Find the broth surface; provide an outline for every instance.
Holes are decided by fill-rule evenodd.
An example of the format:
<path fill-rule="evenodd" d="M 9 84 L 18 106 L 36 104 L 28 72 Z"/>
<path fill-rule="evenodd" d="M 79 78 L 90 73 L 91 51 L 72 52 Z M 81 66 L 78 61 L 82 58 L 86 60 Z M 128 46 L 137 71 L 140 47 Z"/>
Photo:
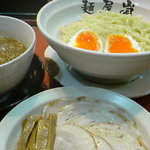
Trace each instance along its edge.
<path fill-rule="evenodd" d="M 11 38 L 1 37 L 0 40 L 0 64 L 3 64 L 12 60 L 19 56 L 27 50 L 26 46 L 21 42 L 17 40 Z"/>

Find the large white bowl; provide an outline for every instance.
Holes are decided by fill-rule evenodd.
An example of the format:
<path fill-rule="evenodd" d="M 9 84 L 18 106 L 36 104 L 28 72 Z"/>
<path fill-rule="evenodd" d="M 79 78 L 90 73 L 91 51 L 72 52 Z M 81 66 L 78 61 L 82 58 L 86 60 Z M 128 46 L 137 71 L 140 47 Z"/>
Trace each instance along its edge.
<path fill-rule="evenodd" d="M 72 47 L 60 41 L 58 37 L 60 27 L 68 24 L 76 20 L 81 19 L 81 15 L 83 14 L 83 10 L 81 8 L 83 4 L 82 0 L 55 0 L 42 7 L 37 16 L 37 24 L 40 30 L 48 41 L 49 43 L 55 50 L 63 61 L 70 65 L 86 77 L 99 82 L 110 83 L 115 83 L 124 82 L 130 80 L 134 78 L 140 74 L 150 69 L 150 52 L 146 52 L 133 54 L 125 54 L 99 53 L 91 51 L 86 51 L 79 48 Z M 135 4 L 133 15 L 142 15 L 145 20 L 149 20 L 150 8 L 149 9 L 150 4 L 150 0 L 132 0 L 132 3 Z M 120 11 L 123 7 L 122 8 L 122 3 L 128 1 L 123 0 L 117 1 L 119 0 L 113 0 L 114 4 L 113 5 L 112 11 L 116 11 L 116 12 Z M 102 8 L 106 4 L 101 0 L 92 0 L 92 2 L 95 2 L 95 11 Z"/>
<path fill-rule="evenodd" d="M 27 48 L 27 50 L 22 54 L 18 57 L 13 60 L 6 63 L 0 65 L 0 94 L 3 94 L 7 92 L 19 84 L 22 80 L 26 74 L 31 63 L 34 53 L 35 48 L 36 36 L 34 31 L 32 27 L 23 21 L 12 17 L 4 16 L 0 16 L 0 36 L 6 36 L 21 41 Z"/>

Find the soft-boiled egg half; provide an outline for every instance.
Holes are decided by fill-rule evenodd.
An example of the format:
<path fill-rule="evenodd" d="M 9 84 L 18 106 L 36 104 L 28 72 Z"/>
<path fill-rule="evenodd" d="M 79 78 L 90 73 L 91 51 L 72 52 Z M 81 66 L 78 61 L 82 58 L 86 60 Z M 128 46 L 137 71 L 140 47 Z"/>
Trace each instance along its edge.
<path fill-rule="evenodd" d="M 76 34 L 75 33 L 72 37 L 69 42 L 69 45 L 80 48 L 88 50 L 99 51 L 101 51 L 103 49 L 103 45 L 102 41 L 97 34 L 93 31 L 86 29 L 83 29 L 79 30 Z"/>
<path fill-rule="evenodd" d="M 106 42 L 106 46 L 104 52 L 115 53 L 136 53 L 141 52 L 141 48 L 136 40 L 132 38 L 132 37 L 128 35 L 118 34 L 110 34 L 107 38 Z"/>
<path fill-rule="evenodd" d="M 139 44 L 132 36 L 124 34 L 112 34 L 108 35 L 105 44 L 102 40 L 94 31 L 86 29 L 81 29 L 72 36 L 68 44 L 72 46 L 88 50 L 97 51 L 107 53 L 138 53 L 142 51 L 140 46 Z M 104 44 L 105 46 L 105 47 L 103 46 Z"/>

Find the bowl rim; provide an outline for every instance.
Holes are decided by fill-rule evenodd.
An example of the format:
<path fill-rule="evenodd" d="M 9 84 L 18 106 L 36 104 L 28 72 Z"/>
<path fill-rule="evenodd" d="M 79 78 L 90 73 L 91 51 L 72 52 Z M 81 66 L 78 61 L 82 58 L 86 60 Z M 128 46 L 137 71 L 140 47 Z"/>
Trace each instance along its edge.
<path fill-rule="evenodd" d="M 44 27 L 42 22 L 41 21 L 42 16 L 43 18 L 43 14 L 47 8 L 60 2 L 60 0 L 56 0 L 52 1 L 44 5 L 39 11 L 37 15 L 36 21 L 37 23 L 37 25 L 42 34 L 49 40 L 52 42 L 56 43 L 57 44 L 62 47 L 66 48 L 70 48 L 68 49 L 70 50 L 86 54 L 91 55 L 103 56 L 116 57 L 135 57 L 146 56 L 150 55 L 150 51 L 148 51 L 137 53 L 105 53 L 89 50 L 84 50 L 84 49 L 71 46 L 66 43 L 59 41 L 61 40 L 56 39 L 48 33 L 46 29 Z M 100 1 L 95 1 L 98 2 L 102 2 Z M 56 13 L 52 13 L 52 15 L 54 14 Z M 149 10 L 150 12 L 150 9 Z"/>
<path fill-rule="evenodd" d="M 0 15 L 0 19 L 3 18 L 11 20 L 16 21 L 21 24 L 23 24 L 28 28 L 29 28 L 33 35 L 33 40 L 30 45 L 26 50 L 27 51 L 25 51 L 20 55 L 12 60 L 2 64 L 0 64 L 0 68 L 4 67 L 15 62 L 20 59 L 24 57 L 24 55 L 26 55 L 29 51 L 30 50 L 31 50 L 33 46 L 34 48 L 36 41 L 36 35 L 34 30 L 29 24 L 22 20 L 14 17 L 8 16 Z"/>

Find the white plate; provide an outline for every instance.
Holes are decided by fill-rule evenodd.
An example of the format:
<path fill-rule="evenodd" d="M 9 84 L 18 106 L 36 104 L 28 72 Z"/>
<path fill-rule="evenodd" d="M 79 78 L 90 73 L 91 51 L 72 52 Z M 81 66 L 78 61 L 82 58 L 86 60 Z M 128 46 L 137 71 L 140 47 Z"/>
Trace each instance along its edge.
<path fill-rule="evenodd" d="M 86 78 L 82 78 L 72 67 L 70 67 L 62 61 L 55 51 L 54 49 L 49 46 L 48 46 L 46 50 L 45 51 L 45 58 L 49 58 L 53 60 L 58 66 L 59 68 L 59 73 L 53 77 L 64 86 L 88 86 L 104 88 L 118 93 L 131 98 L 135 98 L 147 95 L 150 93 L 150 71 L 146 72 L 145 73 L 140 75 L 136 80 L 128 82 L 129 83 L 119 84 L 112 84 L 114 85 L 107 84 L 107 85 L 95 83 L 85 79 Z M 50 72 L 52 72 L 54 71 L 54 67 L 50 66 L 49 69 L 53 69 L 48 71 Z"/>
<path fill-rule="evenodd" d="M 74 97 L 85 96 L 97 99 L 102 99 L 108 102 L 112 102 L 118 105 L 123 108 L 130 114 L 133 116 L 137 123 L 137 126 L 140 131 L 141 132 L 147 146 L 150 146 L 150 143 L 147 141 L 150 141 L 150 132 L 149 128 L 150 120 L 150 115 L 145 109 L 135 102 L 128 98 L 113 92 L 104 89 L 85 86 L 81 87 L 76 87 L 70 86 L 72 87 L 67 87 L 57 88 L 45 91 L 31 97 L 24 101 L 18 105 L 6 115 L 4 119 L 1 121 L 0 126 L 0 149 L 3 150 L 13 150 L 19 138 L 20 133 L 21 129 L 21 124 L 23 120 L 27 115 L 34 114 L 40 114 L 45 104 L 52 100 L 63 97 Z"/>

